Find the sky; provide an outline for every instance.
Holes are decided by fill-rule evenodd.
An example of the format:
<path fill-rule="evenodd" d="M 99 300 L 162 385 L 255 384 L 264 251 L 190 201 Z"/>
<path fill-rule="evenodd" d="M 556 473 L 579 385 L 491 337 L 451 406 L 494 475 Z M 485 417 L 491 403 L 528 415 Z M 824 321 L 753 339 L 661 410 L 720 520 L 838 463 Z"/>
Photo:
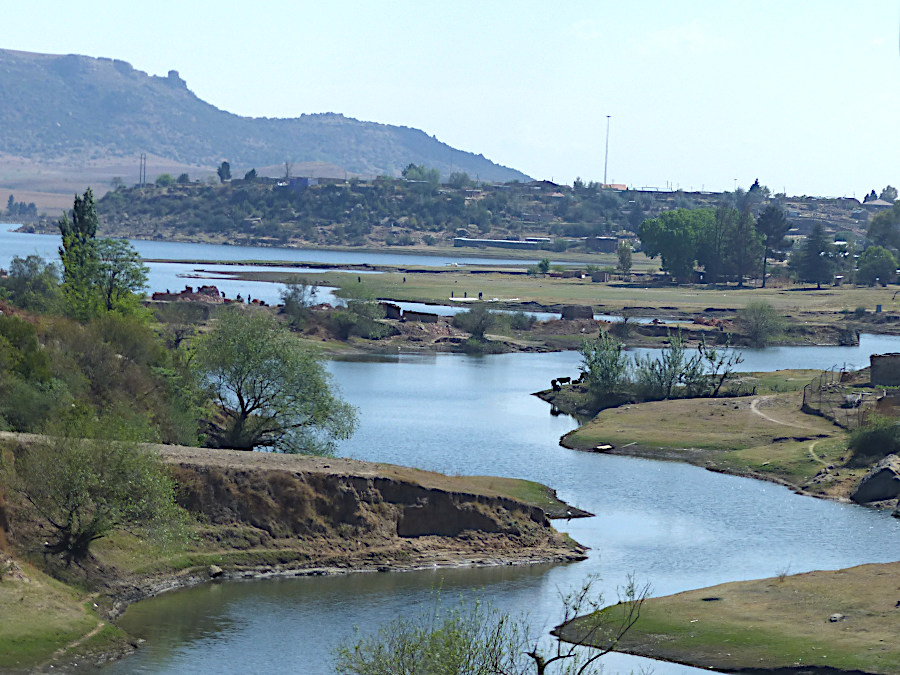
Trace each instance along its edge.
<path fill-rule="evenodd" d="M 564 1 L 482 0 L 475 2 L 318 0 L 102 2 L 98 0 L 30 1 L 0 17 L 0 48 L 118 58 L 156 76 L 175 68 L 197 96 L 228 112 L 255 117 L 295 117 L 305 113 L 334 112 L 358 119 L 419 128 L 454 147 L 473 152 L 537 178 L 570 184 L 577 178 L 645 187 L 719 191 L 748 186 L 757 178 L 777 194 L 861 197 L 888 184 L 900 186 L 900 136 L 895 125 L 900 111 L 900 2 L 880 0 L 758 0 L 754 2 L 623 0 Z"/>

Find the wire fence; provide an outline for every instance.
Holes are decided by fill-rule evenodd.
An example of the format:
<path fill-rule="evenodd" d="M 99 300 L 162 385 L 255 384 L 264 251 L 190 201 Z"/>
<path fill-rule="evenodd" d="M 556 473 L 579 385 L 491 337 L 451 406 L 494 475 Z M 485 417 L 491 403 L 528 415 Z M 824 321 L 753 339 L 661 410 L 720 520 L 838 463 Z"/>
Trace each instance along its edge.
<path fill-rule="evenodd" d="M 877 398 L 874 392 L 855 391 L 850 387 L 854 375 L 851 371 L 832 369 L 824 372 L 804 387 L 802 411 L 819 415 L 848 430 L 853 430 L 864 424 L 867 416 L 875 410 Z"/>

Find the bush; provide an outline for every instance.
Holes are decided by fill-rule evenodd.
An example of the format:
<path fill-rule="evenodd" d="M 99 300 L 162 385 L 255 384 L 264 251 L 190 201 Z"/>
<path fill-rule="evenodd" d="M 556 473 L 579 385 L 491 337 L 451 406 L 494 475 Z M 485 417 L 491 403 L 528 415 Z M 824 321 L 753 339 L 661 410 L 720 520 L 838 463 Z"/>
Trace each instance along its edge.
<path fill-rule="evenodd" d="M 850 433 L 849 449 L 854 453 L 848 464 L 854 466 L 865 466 L 888 455 L 900 452 L 900 421 L 894 418 L 878 415 L 871 415 L 864 425 Z"/>
<path fill-rule="evenodd" d="M 479 303 L 475 305 L 470 310 L 455 315 L 452 320 L 452 325 L 457 328 L 470 332 L 473 340 L 482 341 L 485 339 L 485 333 L 496 325 L 497 315 L 489 310 L 484 304 Z"/>
<path fill-rule="evenodd" d="M 509 315 L 509 324 L 512 329 L 517 330 L 531 330 L 536 322 L 535 317 L 522 311 L 518 311 Z"/>
<path fill-rule="evenodd" d="M 769 303 L 762 301 L 749 302 L 743 309 L 738 311 L 738 322 L 751 345 L 755 347 L 764 347 L 778 337 L 784 328 L 784 320 L 782 316 L 778 315 Z"/>
<path fill-rule="evenodd" d="M 601 397 L 615 390 L 626 381 L 628 373 L 628 358 L 623 352 L 623 344 L 605 332 L 601 332 L 597 338 L 583 341 L 580 350 L 582 358 L 581 371 L 591 393 L 596 397 Z"/>

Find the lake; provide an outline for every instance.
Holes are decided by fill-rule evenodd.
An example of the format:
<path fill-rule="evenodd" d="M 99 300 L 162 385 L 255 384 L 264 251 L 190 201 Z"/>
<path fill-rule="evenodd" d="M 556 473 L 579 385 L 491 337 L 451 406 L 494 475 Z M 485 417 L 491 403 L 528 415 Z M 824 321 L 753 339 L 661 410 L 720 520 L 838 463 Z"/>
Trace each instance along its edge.
<path fill-rule="evenodd" d="M 665 594 L 727 581 L 900 559 L 900 521 L 861 507 L 801 497 L 777 485 L 709 472 L 689 465 L 576 452 L 559 447 L 558 438 L 576 426 L 571 418 L 550 415 L 550 406 L 530 395 L 558 376 L 577 375 L 579 355 L 566 352 L 546 354 L 507 354 L 478 357 L 450 354 L 400 355 L 334 360 L 328 367 L 344 396 L 360 409 L 360 431 L 339 449 L 342 456 L 463 474 L 492 474 L 537 480 L 556 488 L 565 501 L 595 513 L 596 517 L 555 524 L 591 549 L 588 560 L 569 565 L 438 570 L 420 572 L 219 583 L 171 593 L 133 605 L 120 620 L 123 628 L 147 640 L 137 654 L 104 669 L 107 673 L 262 673 L 292 671 L 319 675 L 330 673 L 332 648 L 354 635 L 354 625 L 367 632 L 384 622 L 429 606 L 438 587 L 445 598 L 486 599 L 501 609 L 530 614 L 535 630 L 545 632 L 558 621 L 559 593 L 580 587 L 587 575 L 599 575 L 604 596 L 611 602 L 629 572 L 652 584 L 654 594 Z M 869 354 L 900 350 L 900 338 L 863 335 L 857 347 L 782 347 L 744 351 L 743 369 L 865 367 Z M 302 260 L 333 263 L 372 262 L 377 254 L 362 254 L 363 260 L 339 252 L 303 252 L 300 258 L 283 258 L 283 250 L 135 242 L 143 256 L 163 258 Z M 57 237 L 0 233 L 0 267 L 14 254 L 55 256 Z M 613 654 L 605 658 L 607 673 L 625 673 L 648 665 L 659 675 L 699 673 L 697 669 Z M 236 292 L 257 294 L 256 286 L 236 285 Z M 195 267 L 168 268 L 176 274 Z"/>
<path fill-rule="evenodd" d="M 122 627 L 148 640 L 138 654 L 108 668 L 109 672 L 183 673 L 300 671 L 317 675 L 330 673 L 330 650 L 354 635 L 354 625 L 366 630 L 429 605 L 438 587 L 446 598 L 486 599 L 504 610 L 529 613 L 536 627 L 549 630 L 558 616 L 558 592 L 578 588 L 587 575 L 599 574 L 605 597 L 612 600 L 629 572 L 652 584 L 654 594 L 665 594 L 727 581 L 900 559 L 900 522 L 881 512 L 796 495 L 778 485 L 713 473 L 687 465 L 571 451 L 558 446 L 558 438 L 576 425 L 569 417 L 549 415 L 549 406 L 529 393 L 547 387 L 551 378 L 576 371 L 578 356 L 570 353 L 508 354 L 476 358 L 453 354 L 417 355 L 331 361 L 329 368 L 346 398 L 360 409 L 360 429 L 354 438 L 342 445 L 340 455 L 460 474 L 492 474 L 532 479 L 554 486 L 564 500 L 598 515 L 555 525 L 592 549 L 585 562 L 556 566 L 483 568 L 211 584 L 137 603 L 122 616 Z M 747 357 L 748 370 L 762 365 L 793 366 L 799 358 L 812 358 L 816 348 L 795 348 L 780 361 L 763 350 Z M 866 348 L 900 348 L 898 338 L 865 338 L 861 347 L 829 355 L 862 365 Z M 607 672 L 629 672 L 649 663 L 633 656 L 606 656 Z M 700 672 L 680 665 L 651 663 L 657 675 Z"/>

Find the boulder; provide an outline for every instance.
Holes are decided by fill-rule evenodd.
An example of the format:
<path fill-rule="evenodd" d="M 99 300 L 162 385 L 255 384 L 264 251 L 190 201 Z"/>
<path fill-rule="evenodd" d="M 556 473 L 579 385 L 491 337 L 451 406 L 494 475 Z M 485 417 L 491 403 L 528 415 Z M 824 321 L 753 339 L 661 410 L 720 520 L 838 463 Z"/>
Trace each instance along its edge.
<path fill-rule="evenodd" d="M 891 454 L 886 457 L 877 464 L 867 473 L 851 496 L 851 500 L 857 503 L 862 504 L 892 499 L 900 497 L 900 459 L 897 455 Z"/>
<path fill-rule="evenodd" d="M 583 305 L 566 305 L 562 307 L 561 315 L 562 320 L 593 319 L 593 309 L 591 306 Z"/>

